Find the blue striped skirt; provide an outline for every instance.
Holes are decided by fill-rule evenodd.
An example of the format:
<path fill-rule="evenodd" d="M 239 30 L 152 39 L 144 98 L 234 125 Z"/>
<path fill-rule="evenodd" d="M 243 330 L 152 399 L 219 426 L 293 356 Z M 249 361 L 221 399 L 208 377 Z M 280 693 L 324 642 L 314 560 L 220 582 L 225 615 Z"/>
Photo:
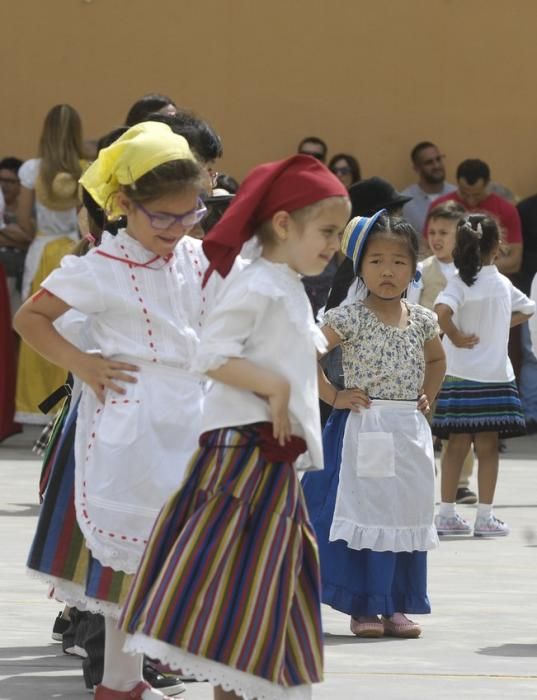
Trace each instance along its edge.
<path fill-rule="evenodd" d="M 446 440 L 451 433 L 473 434 L 483 432 L 497 432 L 501 440 L 526 434 L 525 420 L 515 381 L 504 383 L 486 383 L 473 381 L 447 375 L 437 399 L 435 411 L 431 424 L 433 435 Z"/>
<path fill-rule="evenodd" d="M 183 486 L 164 506 L 155 525 L 120 620 L 121 627 L 132 636 L 127 648 L 145 652 L 187 672 L 248 697 L 285 698 L 288 690 L 322 681 L 322 643 L 319 559 L 314 533 L 310 525 L 300 484 L 291 462 L 269 462 L 260 453 L 257 436 L 252 430 L 231 428 L 212 431 L 192 459 Z"/>

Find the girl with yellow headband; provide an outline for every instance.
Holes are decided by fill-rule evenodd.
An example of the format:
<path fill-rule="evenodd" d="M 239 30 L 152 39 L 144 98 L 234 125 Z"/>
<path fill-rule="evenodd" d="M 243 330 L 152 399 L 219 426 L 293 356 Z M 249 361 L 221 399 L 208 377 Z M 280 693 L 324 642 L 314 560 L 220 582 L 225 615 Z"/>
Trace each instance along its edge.
<path fill-rule="evenodd" d="M 75 458 L 75 495 L 76 519 L 88 548 L 87 557 L 77 560 L 73 573 L 47 576 L 59 599 L 106 615 L 105 669 L 103 679 L 96 691 L 97 700 L 151 699 L 164 697 L 142 680 L 142 655 L 130 656 L 122 652 L 124 634 L 117 630 L 115 621 L 159 508 L 181 480 L 183 467 L 196 446 L 200 428 L 202 380 L 188 372 L 197 347 L 197 331 L 206 295 L 200 285 L 206 266 L 200 243 L 186 236 L 206 211 L 199 198 L 203 174 L 183 137 L 173 134 L 167 125 L 149 122 L 133 127 L 100 154 L 81 179 L 81 184 L 111 216 L 127 215 L 127 227 L 114 237 L 104 233 L 101 245 L 82 257 L 67 256 L 17 314 L 14 325 L 27 342 L 48 360 L 71 371 L 85 382 L 76 423 Z M 54 322 L 72 307 L 88 316 L 95 352 L 82 352 L 56 332 Z"/>

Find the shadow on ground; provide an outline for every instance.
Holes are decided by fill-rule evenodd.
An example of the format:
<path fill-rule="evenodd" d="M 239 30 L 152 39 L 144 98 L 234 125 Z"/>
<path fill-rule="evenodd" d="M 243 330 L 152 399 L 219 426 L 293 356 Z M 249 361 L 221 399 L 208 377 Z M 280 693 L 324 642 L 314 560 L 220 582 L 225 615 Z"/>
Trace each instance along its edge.
<path fill-rule="evenodd" d="M 490 656 L 513 657 L 533 657 L 533 658 L 537 657 L 537 643 L 535 644 L 505 644 L 495 647 L 488 647 L 478 650 L 478 654 Z"/>

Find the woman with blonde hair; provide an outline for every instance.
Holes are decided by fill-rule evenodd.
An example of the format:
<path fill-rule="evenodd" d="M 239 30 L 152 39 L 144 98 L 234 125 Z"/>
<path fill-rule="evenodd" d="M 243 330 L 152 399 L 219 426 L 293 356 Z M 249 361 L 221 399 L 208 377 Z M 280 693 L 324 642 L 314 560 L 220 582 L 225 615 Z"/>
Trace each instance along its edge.
<path fill-rule="evenodd" d="M 19 173 L 21 188 L 18 204 L 18 222 L 22 229 L 32 238 L 26 258 L 22 286 L 23 301 L 39 289 L 40 284 L 59 263 L 62 257 L 71 251 L 74 242 L 80 238 L 77 218 L 78 196 L 78 181 L 87 164 L 83 147 L 81 119 L 76 110 L 68 104 L 60 104 L 53 107 L 46 116 L 39 143 L 39 157 L 26 161 L 21 167 Z M 64 371 L 43 359 L 25 343 L 21 343 L 17 376 L 16 413 L 17 419 L 26 423 L 46 423 L 49 419 L 38 411 L 38 404 L 64 382 Z"/>

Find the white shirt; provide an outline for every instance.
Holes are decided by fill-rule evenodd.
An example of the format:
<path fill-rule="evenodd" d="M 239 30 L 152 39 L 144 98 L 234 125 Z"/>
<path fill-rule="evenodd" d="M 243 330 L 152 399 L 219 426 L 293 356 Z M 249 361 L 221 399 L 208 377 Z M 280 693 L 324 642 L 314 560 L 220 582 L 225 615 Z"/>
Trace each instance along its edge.
<path fill-rule="evenodd" d="M 529 320 L 529 327 L 531 339 L 533 353 L 537 358 L 537 316 L 535 313 Z M 533 278 L 530 295 L 533 302 L 537 304 L 537 273 Z"/>
<path fill-rule="evenodd" d="M 78 236 L 78 225 L 76 208 L 72 208 L 64 211 L 57 211 L 49 209 L 36 199 L 35 203 L 36 223 L 37 232 L 41 234 L 53 236 Z M 19 170 L 18 176 L 22 186 L 34 191 L 42 159 L 31 159 L 22 164 Z"/>
<path fill-rule="evenodd" d="M 197 348 L 197 332 L 207 294 L 201 291 L 201 280 L 208 263 L 201 250 L 201 242 L 185 236 L 178 244 L 169 262 L 159 259 L 148 268 L 131 266 L 114 258 L 141 263 L 145 263 L 155 257 L 123 230 L 114 237 L 105 232 L 101 245 L 82 257 L 65 256 L 60 266 L 41 285 L 72 307 L 89 317 L 89 332 L 96 346 L 105 357 L 122 356 L 189 369 Z"/>
<path fill-rule="evenodd" d="M 447 286 L 436 299 L 436 304 L 445 304 L 453 310 L 453 323 L 463 334 L 476 334 L 479 338 L 479 343 L 472 348 L 457 348 L 445 335 L 443 341 L 447 362 L 447 374 L 472 381 L 505 383 L 513 380 L 515 376 L 507 351 L 511 318 L 512 313 L 519 312 L 526 314 L 534 314 L 536 304 L 513 285 L 508 278 L 501 274 L 495 265 L 486 265 L 478 273 L 476 281 L 472 286 L 467 286 L 457 274 L 449 280 Z"/>
<path fill-rule="evenodd" d="M 272 263 L 261 257 L 241 271 L 225 289 L 220 300 L 209 313 L 201 334 L 195 369 L 201 373 L 220 367 L 230 358 L 243 358 L 285 377 L 291 385 L 289 408 L 292 432 L 306 441 L 312 465 L 303 463 L 305 468 L 323 468 L 323 462 L 318 395 L 316 350 L 324 350 L 327 342 L 315 323 L 310 305 L 299 276 L 286 265 Z M 202 432 L 215 429 L 271 421 L 268 403 L 250 391 L 238 389 L 214 380 L 210 387 L 205 402 L 202 419 Z"/>

